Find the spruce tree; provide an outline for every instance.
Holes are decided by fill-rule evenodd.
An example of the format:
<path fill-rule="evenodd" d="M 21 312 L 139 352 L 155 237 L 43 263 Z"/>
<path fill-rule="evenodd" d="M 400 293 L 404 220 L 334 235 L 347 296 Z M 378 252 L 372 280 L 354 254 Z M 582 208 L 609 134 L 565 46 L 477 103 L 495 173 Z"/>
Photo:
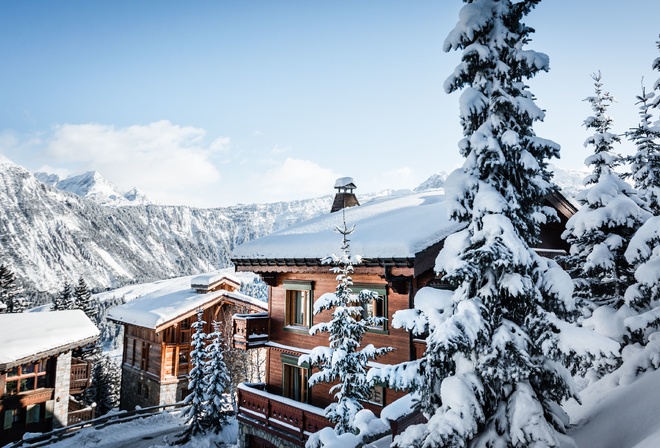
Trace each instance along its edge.
<path fill-rule="evenodd" d="M 207 363 L 205 367 L 205 379 L 207 394 L 206 398 L 207 404 L 206 416 L 208 427 L 212 428 L 216 434 L 220 432 L 227 421 L 227 412 L 232 410 L 232 406 L 227 397 L 227 390 L 230 385 L 230 379 L 228 375 L 223 353 L 225 345 L 220 328 L 220 323 L 213 321 L 213 332 L 208 335 L 209 343 L 206 347 L 206 353 Z"/>
<path fill-rule="evenodd" d="M 22 291 L 17 282 L 15 275 L 8 266 L 0 263 L 0 312 L 15 313 L 23 312 L 28 306 L 28 301 L 25 299 L 18 296 Z"/>
<path fill-rule="evenodd" d="M 93 301 L 91 292 L 88 287 L 82 276 L 80 276 L 74 292 L 75 302 L 76 308 L 82 310 L 89 317 L 91 321 L 98 325 L 98 315 L 97 304 Z"/>
<path fill-rule="evenodd" d="M 74 292 L 72 286 L 69 282 L 65 282 L 63 289 L 54 297 L 51 310 L 53 311 L 70 310 L 75 309 L 75 297 Z"/>
<path fill-rule="evenodd" d="M 93 364 L 92 379 L 91 385 L 85 392 L 84 401 L 90 404 L 97 403 L 96 411 L 97 415 L 104 415 L 119 405 L 121 378 L 121 371 L 118 364 L 112 360 L 108 354 L 104 354 Z"/>
<path fill-rule="evenodd" d="M 585 147 L 592 147 L 595 152 L 584 161 L 586 165 L 592 167 L 593 172 L 584 179 L 586 187 L 576 198 L 582 206 L 574 216 L 569 219 L 562 237 L 571 245 L 569 255 L 564 259 L 575 282 L 577 296 L 582 299 L 589 313 L 602 305 L 617 309 L 624 305 L 624 292 L 634 281 L 632 268 L 624 257 L 624 253 L 633 234 L 650 215 L 644 208 L 644 203 L 638 196 L 636 190 L 620 178 L 615 169 L 622 161 L 622 157 L 614 152 L 614 144 L 620 142 L 620 137 L 611 132 L 612 118 L 607 115 L 608 106 L 615 100 L 611 94 L 603 90 L 600 73 L 593 75 L 596 95 L 586 98 L 595 114 L 585 119 L 584 126 L 595 131 L 585 142 Z"/>
<path fill-rule="evenodd" d="M 308 363 L 321 369 L 309 378 L 309 385 L 338 382 L 329 389 L 337 401 L 325 408 L 325 417 L 335 425 L 336 434 L 353 433 L 357 430 L 352 426 L 357 412 L 364 408 L 361 402 L 369 397 L 373 381 L 367 378 L 367 362 L 387 353 L 391 348 L 375 348 L 372 343 L 360 349 L 362 338 L 369 327 L 383 324 L 385 317 L 364 316 L 364 306 L 371 301 L 380 299 L 376 292 L 367 290 L 354 294 L 351 289 L 352 281 L 351 275 L 354 271 L 354 265 L 361 263 L 361 257 L 351 255 L 348 237 L 355 228 L 348 229 L 344 220 L 343 228 L 336 229 L 342 236 L 342 250 L 339 256 L 333 254 L 322 261 L 334 264 L 330 271 L 336 274 L 338 283 L 335 292 L 323 294 L 314 304 L 314 315 L 327 311 L 332 310 L 332 321 L 316 324 L 310 328 L 310 335 L 322 332 L 329 333 L 329 347 L 322 346 L 314 348 L 309 355 L 304 355 L 299 358 L 299 364 Z M 314 443 L 310 438 L 310 444 Z"/>
<path fill-rule="evenodd" d="M 653 101 L 653 108 L 660 108 L 660 78 L 659 76 L 654 85 L 654 90 L 658 93 Z M 660 57 L 657 57 L 652 64 L 652 68 L 660 73 Z M 656 46 L 660 52 L 660 40 L 656 41 Z M 660 126 L 660 117 L 657 123 L 656 121 L 656 126 Z"/>
<path fill-rule="evenodd" d="M 203 327 L 206 323 L 203 319 L 204 312 L 202 308 L 197 311 L 197 321 L 192 324 L 193 333 L 191 339 L 191 343 L 192 349 L 190 353 L 190 361 L 192 368 L 188 375 L 188 387 L 190 394 L 186 396 L 184 403 L 184 407 L 183 417 L 185 418 L 187 427 L 180 435 L 177 443 L 184 443 L 190 440 L 191 437 L 205 432 L 205 424 L 207 415 L 206 392 L 207 385 L 205 379 L 206 362 L 205 341 L 207 337 Z"/>
<path fill-rule="evenodd" d="M 642 95 L 637 97 L 640 108 L 640 123 L 638 127 L 629 131 L 628 138 L 637 145 L 637 152 L 632 158 L 631 170 L 641 196 L 645 199 L 654 216 L 648 219 L 637 231 L 626 248 L 625 257 L 634 268 L 635 283 L 628 287 L 625 296 L 626 303 L 635 310 L 636 314 L 627 318 L 625 322 L 631 340 L 646 345 L 657 339 L 657 332 L 660 325 L 660 77 L 654 85 L 655 92 L 646 93 L 642 87 Z M 660 56 L 653 63 L 653 69 L 660 72 Z M 652 125 L 651 111 L 658 113 L 658 120 Z M 647 347 L 653 358 L 659 347 Z M 660 51 L 660 40 L 655 43 Z M 640 366 L 639 371 L 646 370 Z"/>
<path fill-rule="evenodd" d="M 401 447 L 486 447 L 559 446 L 568 420 L 558 403 L 575 393 L 563 367 L 549 357 L 566 324 L 557 318 L 573 310 L 569 277 L 555 263 L 541 258 L 531 249 L 539 243 L 539 226 L 555 217 L 550 209 L 543 206 L 543 198 L 554 190 L 547 159 L 559 156 L 558 144 L 536 136 L 531 125 L 545 116 L 524 81 L 549 67 L 547 55 L 523 48 L 533 30 L 521 21 L 540 1 L 476 0 L 467 2 L 460 12 L 458 24 L 445 40 L 444 51 L 463 49 L 462 61 L 445 83 L 447 93 L 463 88 L 460 100 L 460 116 L 464 137 L 458 146 L 466 160 L 462 168 L 453 172 L 445 184 L 453 219 L 465 224 L 465 228 L 447 238 L 436 262 L 436 272 L 445 272 L 444 279 L 456 288 L 454 292 L 427 290 L 433 297 L 426 309 L 408 310 L 398 324 L 414 331 L 428 330 L 427 347 L 422 359 L 398 367 L 389 372 L 389 383 L 410 384 L 419 397 L 421 408 L 429 423 L 412 427 L 394 441 Z"/>

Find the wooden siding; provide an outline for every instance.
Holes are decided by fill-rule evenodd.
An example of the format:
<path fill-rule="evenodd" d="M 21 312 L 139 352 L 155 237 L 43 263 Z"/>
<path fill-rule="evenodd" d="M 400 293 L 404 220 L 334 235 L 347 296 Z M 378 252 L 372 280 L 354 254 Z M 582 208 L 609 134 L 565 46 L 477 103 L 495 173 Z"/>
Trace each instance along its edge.
<path fill-rule="evenodd" d="M 306 330 L 289 327 L 285 326 L 286 302 L 286 292 L 284 281 L 298 280 L 312 282 L 313 294 L 312 301 L 318 299 L 322 294 L 335 291 L 337 284 L 334 274 L 327 272 L 322 276 L 315 274 L 280 274 L 277 279 L 278 286 L 272 288 L 270 307 L 270 341 L 280 344 L 305 349 L 311 349 L 320 345 L 327 345 L 328 334 L 309 335 Z M 391 322 L 392 316 L 396 311 L 409 308 L 410 299 L 409 292 L 399 293 L 387 286 L 387 330 L 384 334 L 376 331 L 366 333 L 363 341 L 365 345 L 371 343 L 378 347 L 390 346 L 395 347 L 394 351 L 383 357 L 379 358 L 378 362 L 393 364 L 411 360 L 411 350 L 410 335 L 404 330 L 391 328 Z M 352 275 L 354 284 L 371 284 L 383 287 L 387 285 L 383 275 L 371 274 L 360 274 L 357 267 L 356 274 Z M 313 324 L 330 321 L 332 315 L 328 310 L 318 315 L 313 316 Z"/>

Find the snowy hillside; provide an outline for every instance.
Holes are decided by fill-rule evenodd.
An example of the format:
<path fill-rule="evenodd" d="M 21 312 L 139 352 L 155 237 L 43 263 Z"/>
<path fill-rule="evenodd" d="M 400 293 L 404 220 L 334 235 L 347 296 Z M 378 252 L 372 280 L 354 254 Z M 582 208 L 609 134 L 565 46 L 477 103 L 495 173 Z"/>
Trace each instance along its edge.
<path fill-rule="evenodd" d="M 33 173 L 36 179 L 45 184 L 60 190 L 70 192 L 93 201 L 100 205 L 114 206 L 137 205 L 148 205 L 153 203 L 140 189 L 134 188 L 125 193 L 121 193 L 116 186 L 106 179 L 99 173 L 95 171 L 90 171 L 82 174 L 71 176 L 61 180 L 58 175 L 41 172 Z"/>
<path fill-rule="evenodd" d="M 180 206 L 136 205 L 128 207 L 121 204 L 149 201 L 137 188 L 121 197 L 114 186 L 94 171 L 62 180 L 55 176 L 41 173 L 36 176 L 0 155 L 0 255 L 30 290 L 55 292 L 67 281 L 76 281 L 81 274 L 93 288 L 110 288 L 125 284 L 193 274 L 227 266 L 232 249 L 237 245 L 329 211 L 333 195 L 313 199 L 267 204 L 253 204 L 211 209 L 202 209 Z M 357 195 L 361 203 L 365 204 L 376 198 L 413 194 L 412 190 L 386 191 Z M 581 175 L 557 170 L 567 191 L 573 191 L 581 181 Z M 442 187 L 446 173 L 432 176 L 414 190 L 421 191 Z"/>
<path fill-rule="evenodd" d="M 25 169 L 0 156 L 0 256 L 23 282 L 28 290 L 53 292 L 61 288 L 64 281 L 75 281 L 81 274 L 92 287 L 102 288 L 204 272 L 214 268 L 227 266 L 231 250 L 236 245 L 327 211 L 330 207 L 331 197 L 284 203 L 243 205 L 214 209 L 199 209 L 188 207 L 158 206 L 104 207 L 80 196 L 49 187 L 39 182 Z"/>

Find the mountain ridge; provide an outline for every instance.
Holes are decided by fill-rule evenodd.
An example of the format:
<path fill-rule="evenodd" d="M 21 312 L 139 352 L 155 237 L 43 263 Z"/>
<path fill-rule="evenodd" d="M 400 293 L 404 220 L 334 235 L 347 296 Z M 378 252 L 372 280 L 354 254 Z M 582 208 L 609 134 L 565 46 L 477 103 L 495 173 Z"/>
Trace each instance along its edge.
<path fill-rule="evenodd" d="M 28 291 L 57 292 L 65 282 L 74 282 L 82 275 L 89 285 L 97 290 L 116 287 L 131 283 L 150 281 L 198 273 L 229 266 L 231 252 L 235 246 L 329 211 L 334 195 L 296 201 L 259 204 L 240 204 L 232 206 L 206 209 L 184 206 L 167 206 L 151 204 L 119 205 L 101 194 L 89 194 L 99 191 L 115 191 L 94 187 L 110 184 L 95 172 L 88 172 L 61 188 L 56 186 L 63 180 L 43 176 L 53 187 L 41 182 L 25 169 L 0 155 L 0 259 L 12 269 Z M 387 190 L 358 196 L 361 203 L 388 196 L 411 194 L 412 190 Z M 447 174 L 434 175 L 418 186 L 415 191 L 440 188 Z"/>

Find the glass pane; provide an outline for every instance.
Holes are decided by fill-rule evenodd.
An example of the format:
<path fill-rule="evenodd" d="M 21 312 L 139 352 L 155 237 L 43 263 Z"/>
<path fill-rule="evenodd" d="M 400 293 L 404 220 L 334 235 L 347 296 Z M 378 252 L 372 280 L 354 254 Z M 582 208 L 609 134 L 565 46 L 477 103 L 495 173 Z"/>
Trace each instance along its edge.
<path fill-rule="evenodd" d="M 37 388 L 43 388 L 47 387 L 46 375 L 41 375 L 37 377 Z"/>
<path fill-rule="evenodd" d="M 7 381 L 5 384 L 5 395 L 13 395 L 17 393 L 18 393 L 18 381 Z"/>
<path fill-rule="evenodd" d="M 7 373 L 7 377 L 16 376 L 20 373 L 18 373 L 19 367 L 17 366 L 15 367 L 14 367 L 10 370 Z"/>
<path fill-rule="evenodd" d="M 8 410 L 4 412 L 4 416 L 3 429 L 8 430 L 6 429 L 11 429 L 14 417 L 13 410 Z"/>
<path fill-rule="evenodd" d="M 39 418 L 41 406 L 40 404 L 36 404 L 34 405 L 28 405 L 26 411 L 26 422 L 27 424 L 39 422 Z"/>
<path fill-rule="evenodd" d="M 36 372 L 35 371 L 35 364 L 29 364 L 22 366 L 22 373 L 23 375 Z"/>

